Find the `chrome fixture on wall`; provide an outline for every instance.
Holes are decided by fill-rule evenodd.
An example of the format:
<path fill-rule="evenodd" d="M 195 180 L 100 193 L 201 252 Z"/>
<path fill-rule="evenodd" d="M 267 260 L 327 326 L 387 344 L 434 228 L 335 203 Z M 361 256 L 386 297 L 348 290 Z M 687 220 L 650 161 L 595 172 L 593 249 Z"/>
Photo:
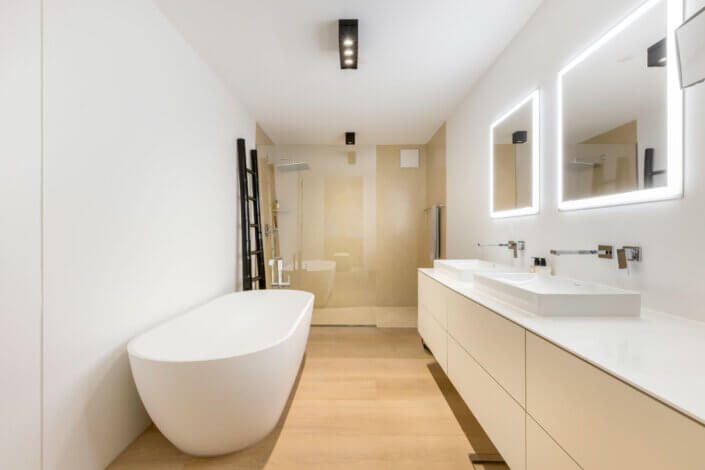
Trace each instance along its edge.
<path fill-rule="evenodd" d="M 623 246 L 622 248 L 617 250 L 617 254 L 618 262 L 619 269 L 625 269 L 628 267 L 627 262 L 640 262 L 642 259 L 642 251 L 641 247 L 635 246 Z"/>
<path fill-rule="evenodd" d="M 550 254 L 555 256 L 568 255 L 598 255 L 599 258 L 609 259 L 613 259 L 613 246 L 609 245 L 599 245 L 597 250 L 558 250 L 554 249 L 550 250 Z"/>
<path fill-rule="evenodd" d="M 283 276 L 283 260 L 280 256 L 269 260 L 269 264 L 271 268 L 272 274 L 272 280 L 271 284 L 272 288 L 285 288 L 290 287 L 291 283 L 290 281 L 284 281 Z"/>
<path fill-rule="evenodd" d="M 509 241 L 506 243 L 490 244 L 486 244 L 478 243 L 477 247 L 507 247 L 508 249 L 513 251 L 513 257 L 516 258 L 518 257 L 518 251 L 522 251 L 525 250 L 525 241 Z"/>
<path fill-rule="evenodd" d="M 446 205 L 442 203 L 441 203 L 434 206 L 430 207 L 424 209 L 424 213 L 425 212 L 431 211 L 434 207 L 438 207 L 441 208 L 446 207 Z"/>

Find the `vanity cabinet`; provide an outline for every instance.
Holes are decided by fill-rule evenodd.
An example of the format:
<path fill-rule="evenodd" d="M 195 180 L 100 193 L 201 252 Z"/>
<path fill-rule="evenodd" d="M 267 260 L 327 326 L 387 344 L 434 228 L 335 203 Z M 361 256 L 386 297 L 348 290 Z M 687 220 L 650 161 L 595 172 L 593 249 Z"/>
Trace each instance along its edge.
<path fill-rule="evenodd" d="M 694 469 L 705 468 L 705 427 L 688 418 L 588 363 L 533 334 L 527 333 L 527 412 L 585 469 L 625 468 L 652 469 Z"/>
<path fill-rule="evenodd" d="M 484 368 L 498 383 L 505 390 L 520 404 L 524 407 L 525 399 L 525 329 L 507 320 L 486 308 L 446 288 L 448 312 L 448 334 Z"/>
<path fill-rule="evenodd" d="M 419 305 L 418 324 L 419 331 L 426 345 L 433 354 L 443 371 L 447 374 L 447 334 L 445 329 L 439 324 L 437 320 L 426 307 Z"/>
<path fill-rule="evenodd" d="M 426 311 L 431 314 L 442 327 L 445 331 L 447 328 L 447 296 L 450 290 L 440 283 L 419 272 L 418 275 L 418 305 L 425 307 Z"/>
<path fill-rule="evenodd" d="M 465 402 L 470 406 L 473 412 L 485 431 L 510 467 L 515 470 L 525 469 L 525 411 L 471 355 L 466 352 L 451 336 L 448 343 L 448 376 Z"/>
<path fill-rule="evenodd" d="M 640 391 L 483 306 L 459 294 L 424 273 L 419 271 L 418 327 L 422 338 L 509 466 L 515 470 L 555 470 L 692 469 L 705 468 L 705 427 Z"/>
<path fill-rule="evenodd" d="M 532 417 L 527 415 L 526 422 L 527 470 L 582 470 L 571 458 L 536 422 Z"/>

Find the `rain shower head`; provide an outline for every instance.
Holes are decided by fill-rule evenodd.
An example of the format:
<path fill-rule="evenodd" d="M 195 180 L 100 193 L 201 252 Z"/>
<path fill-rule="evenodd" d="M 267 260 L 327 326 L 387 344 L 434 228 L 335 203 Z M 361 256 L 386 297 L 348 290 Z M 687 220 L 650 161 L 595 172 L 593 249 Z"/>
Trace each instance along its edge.
<path fill-rule="evenodd" d="M 276 169 L 283 172 L 303 171 L 311 169 L 310 168 L 307 162 L 295 162 L 291 161 L 289 162 L 276 165 Z"/>

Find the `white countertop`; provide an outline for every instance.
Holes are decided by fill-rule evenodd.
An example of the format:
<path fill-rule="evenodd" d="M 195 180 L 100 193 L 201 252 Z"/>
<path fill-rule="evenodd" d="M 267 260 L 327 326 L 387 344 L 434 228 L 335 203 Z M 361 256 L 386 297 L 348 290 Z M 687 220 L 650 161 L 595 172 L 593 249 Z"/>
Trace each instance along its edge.
<path fill-rule="evenodd" d="M 551 342 L 705 425 L 705 324 L 676 316 L 644 310 L 640 317 L 541 317 L 517 308 L 475 288 L 473 282 L 459 282 L 439 274 L 432 269 L 421 268 L 421 272 L 443 284 L 454 291 L 484 306 L 537 335 Z"/>

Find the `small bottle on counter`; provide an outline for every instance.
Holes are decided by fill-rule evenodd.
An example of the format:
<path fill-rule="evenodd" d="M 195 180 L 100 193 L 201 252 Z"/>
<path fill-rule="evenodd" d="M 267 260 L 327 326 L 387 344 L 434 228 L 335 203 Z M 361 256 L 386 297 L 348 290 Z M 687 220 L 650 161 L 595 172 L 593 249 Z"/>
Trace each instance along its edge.
<path fill-rule="evenodd" d="M 549 266 L 547 264 L 546 258 L 540 257 L 533 257 L 533 263 L 529 270 L 532 273 L 544 274 L 548 275 L 552 275 L 552 268 Z"/>
<path fill-rule="evenodd" d="M 535 273 L 537 272 L 537 268 L 540 267 L 540 258 L 536 257 L 534 257 L 532 258 L 533 262 L 532 264 L 529 268 L 530 273 Z"/>
<path fill-rule="evenodd" d="M 539 267 L 537 271 L 539 273 L 544 274 L 549 276 L 553 275 L 552 269 L 550 265 L 548 267 L 546 258 L 540 258 L 539 261 L 540 266 Z"/>

